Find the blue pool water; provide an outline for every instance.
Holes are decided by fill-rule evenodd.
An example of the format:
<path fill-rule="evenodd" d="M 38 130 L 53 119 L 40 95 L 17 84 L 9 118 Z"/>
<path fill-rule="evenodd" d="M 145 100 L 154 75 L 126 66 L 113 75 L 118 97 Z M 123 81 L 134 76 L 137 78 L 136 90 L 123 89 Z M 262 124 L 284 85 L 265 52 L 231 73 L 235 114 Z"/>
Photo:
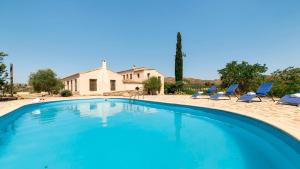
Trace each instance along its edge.
<path fill-rule="evenodd" d="M 87 100 L 65 101 L 39 104 L 26 106 L 0 118 L 0 169 L 7 169 L 128 169 L 293 169 L 300 168 L 300 143 L 296 140 L 281 131 L 263 123 L 249 118 L 218 110 L 141 101 L 131 102 L 125 99 L 93 99 Z"/>

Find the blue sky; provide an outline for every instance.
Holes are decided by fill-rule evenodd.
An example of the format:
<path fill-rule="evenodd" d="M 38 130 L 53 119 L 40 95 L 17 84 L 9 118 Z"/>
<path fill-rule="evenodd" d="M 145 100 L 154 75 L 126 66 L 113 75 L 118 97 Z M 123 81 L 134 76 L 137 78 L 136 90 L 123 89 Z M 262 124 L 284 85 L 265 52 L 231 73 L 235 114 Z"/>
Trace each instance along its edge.
<path fill-rule="evenodd" d="M 284 68 L 290 66 L 300 66 L 300 1 L 294 0 L 187 0 L 109 0 L 105 1 L 97 0 L 25 0 L 0 0 L 0 50 L 9 53 L 6 62 L 15 64 L 15 82 L 26 82 L 30 73 L 42 68 L 53 68 L 60 77 L 81 71 L 88 70 L 99 66 L 102 58 L 108 60 L 109 68 L 115 71 L 126 69 L 132 66 L 132 64 L 156 68 L 166 76 L 174 76 L 174 59 L 176 39 L 176 32 L 181 31 L 183 40 L 183 50 L 187 55 L 184 61 L 184 76 L 205 79 L 214 79 L 219 77 L 217 71 L 230 61 L 235 60 L 245 60 L 251 63 L 266 63 L 270 72 L 278 68 Z"/>

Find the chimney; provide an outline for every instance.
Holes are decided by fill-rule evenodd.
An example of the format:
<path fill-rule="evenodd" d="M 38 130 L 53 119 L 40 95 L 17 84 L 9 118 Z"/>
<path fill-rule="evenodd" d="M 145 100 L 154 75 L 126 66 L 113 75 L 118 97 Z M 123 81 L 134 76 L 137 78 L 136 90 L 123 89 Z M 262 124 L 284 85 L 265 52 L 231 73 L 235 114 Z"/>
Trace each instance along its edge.
<path fill-rule="evenodd" d="M 106 60 L 103 60 L 101 61 L 102 69 L 107 69 L 107 64 Z"/>

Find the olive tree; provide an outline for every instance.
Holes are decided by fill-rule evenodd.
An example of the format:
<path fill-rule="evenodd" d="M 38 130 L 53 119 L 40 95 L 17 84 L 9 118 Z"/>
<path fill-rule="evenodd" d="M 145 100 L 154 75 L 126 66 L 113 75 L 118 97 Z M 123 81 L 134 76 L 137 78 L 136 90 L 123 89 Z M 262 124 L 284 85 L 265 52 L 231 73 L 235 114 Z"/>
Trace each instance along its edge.
<path fill-rule="evenodd" d="M 224 88 L 225 88 L 235 83 L 239 84 L 239 91 L 241 92 L 245 92 L 249 91 L 254 90 L 259 86 L 260 82 L 264 80 L 265 76 L 263 75 L 267 70 L 268 69 L 265 64 L 262 65 L 257 63 L 255 64 L 249 64 L 248 62 L 244 61 L 240 63 L 236 61 L 232 61 L 232 62 L 226 64 L 225 68 L 218 70 L 219 75 L 220 73 L 222 84 L 220 85 Z"/>
<path fill-rule="evenodd" d="M 286 94 L 289 94 L 294 93 L 300 90 L 300 68 L 290 67 L 287 68 L 282 70 L 277 70 L 272 73 L 271 72 L 270 80 L 273 81 L 273 88 L 272 90 L 274 95 L 280 97 Z"/>
<path fill-rule="evenodd" d="M 143 82 L 144 87 L 144 91 L 148 93 L 149 94 L 153 95 L 157 93 L 159 90 L 160 92 L 161 86 L 161 82 L 159 78 L 155 77 L 150 77 L 149 79 Z"/>
<path fill-rule="evenodd" d="M 50 94 L 55 94 L 59 92 L 64 86 L 61 80 L 57 78 L 57 76 L 55 72 L 53 70 L 49 69 L 43 69 L 41 70 L 36 71 L 38 72 L 32 73 L 30 74 L 29 79 L 29 84 L 34 88 L 32 89 L 36 92 L 40 92 L 44 91 L 49 93 Z"/>

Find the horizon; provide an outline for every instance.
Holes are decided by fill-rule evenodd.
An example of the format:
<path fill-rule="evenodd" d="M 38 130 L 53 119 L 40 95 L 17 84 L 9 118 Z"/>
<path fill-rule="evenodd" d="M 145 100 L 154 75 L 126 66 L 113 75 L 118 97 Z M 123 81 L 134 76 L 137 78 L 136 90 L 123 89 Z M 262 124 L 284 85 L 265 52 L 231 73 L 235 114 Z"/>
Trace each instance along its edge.
<path fill-rule="evenodd" d="M 300 44 L 300 2 L 292 0 L 283 2 L 275 1 L 243 1 L 233 0 L 224 2 L 200 1 L 189 0 L 184 2 L 167 0 L 162 2 L 157 0 L 151 1 L 141 1 L 133 0 L 129 2 L 124 2 L 119 0 L 109 1 L 83 1 L 61 2 L 57 0 L 40 2 L 36 0 L 23 2 L 12 0 L 1 0 L 0 19 L 3 24 L 0 33 L 0 51 L 10 54 L 5 59 L 5 63 L 14 63 L 14 78 L 16 83 L 27 83 L 29 74 L 39 69 L 52 68 L 61 78 L 75 73 L 92 69 L 99 67 L 101 59 L 106 59 L 108 63 L 108 68 L 114 71 L 124 70 L 132 67 L 132 65 L 150 67 L 156 69 L 167 77 L 174 77 L 174 66 L 176 43 L 176 33 L 181 31 L 182 37 L 183 52 L 188 56 L 184 58 L 184 77 L 206 80 L 220 79 L 217 70 L 224 67 L 226 63 L 234 60 L 255 63 L 266 64 L 268 68 L 267 75 L 278 69 L 283 69 L 290 66 L 300 67 L 300 62 L 295 62 L 299 57 L 300 50 L 297 45 Z"/>

